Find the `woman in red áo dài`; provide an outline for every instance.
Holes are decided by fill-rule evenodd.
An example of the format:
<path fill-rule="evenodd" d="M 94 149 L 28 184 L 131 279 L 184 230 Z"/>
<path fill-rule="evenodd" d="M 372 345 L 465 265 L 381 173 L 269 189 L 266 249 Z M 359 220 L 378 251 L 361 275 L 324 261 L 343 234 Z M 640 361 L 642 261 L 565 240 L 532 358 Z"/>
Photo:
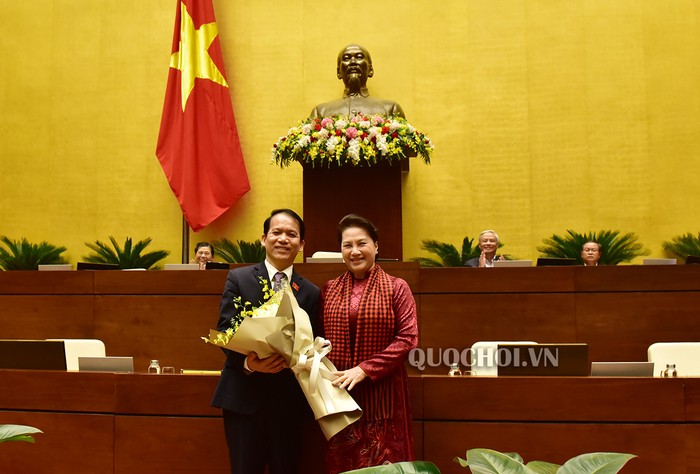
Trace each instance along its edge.
<path fill-rule="evenodd" d="M 405 364 L 409 351 L 417 346 L 417 322 L 415 301 L 408 285 L 404 280 L 388 275 L 375 261 L 378 250 L 378 235 L 376 227 L 367 219 L 351 214 L 341 220 L 338 227 L 342 254 L 348 271 L 339 277 L 326 283 L 322 291 L 323 307 L 323 324 L 326 338 L 333 344 L 329 357 L 338 370 L 334 384 L 347 389 L 363 410 L 362 418 L 330 439 L 327 458 L 328 473 L 332 473 L 384 464 L 413 460 L 413 444 L 407 374 Z"/>

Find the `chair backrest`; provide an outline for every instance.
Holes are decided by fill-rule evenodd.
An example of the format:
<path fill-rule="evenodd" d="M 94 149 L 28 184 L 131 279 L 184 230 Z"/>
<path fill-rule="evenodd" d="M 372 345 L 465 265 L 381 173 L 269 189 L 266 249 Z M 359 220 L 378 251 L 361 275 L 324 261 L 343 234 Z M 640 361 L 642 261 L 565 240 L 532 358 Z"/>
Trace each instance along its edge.
<path fill-rule="evenodd" d="M 536 344 L 536 342 L 530 341 L 478 341 L 471 346 L 471 369 L 473 375 L 482 376 L 498 376 L 498 367 L 497 352 L 499 344 Z"/>
<path fill-rule="evenodd" d="M 66 361 L 66 367 L 68 371 L 78 371 L 79 369 L 78 358 L 90 356 L 93 357 L 104 357 L 106 353 L 105 345 L 101 340 L 95 339 L 51 339 L 54 340 L 60 340 L 64 341 Z"/>
<path fill-rule="evenodd" d="M 654 376 L 659 377 L 662 371 L 666 368 L 666 364 L 675 364 L 678 376 L 700 376 L 700 342 L 660 342 L 649 345 L 648 352 L 648 360 L 654 363 Z"/>

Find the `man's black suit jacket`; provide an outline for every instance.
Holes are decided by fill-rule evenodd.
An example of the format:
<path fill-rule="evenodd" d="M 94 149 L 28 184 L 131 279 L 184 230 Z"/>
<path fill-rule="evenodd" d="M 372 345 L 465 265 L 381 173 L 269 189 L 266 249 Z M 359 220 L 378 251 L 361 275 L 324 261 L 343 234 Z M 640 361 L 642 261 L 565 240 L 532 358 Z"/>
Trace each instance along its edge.
<path fill-rule="evenodd" d="M 212 405 L 241 414 L 253 414 L 264 408 L 267 412 L 279 410 L 292 410 L 309 411 L 307 402 L 291 370 L 285 369 L 276 374 L 256 373 L 246 374 L 243 367 L 245 355 L 225 349 L 226 362 L 212 400 Z M 263 303 L 263 293 L 260 278 L 269 281 L 266 265 L 262 262 L 256 265 L 234 269 L 229 272 L 220 305 L 220 314 L 218 330 L 222 331 L 229 327 L 231 318 L 236 312 L 233 302 L 234 297 L 240 296 L 243 303 L 247 301 L 257 307 Z M 290 285 L 300 307 L 308 313 L 315 334 L 317 329 L 318 303 L 320 291 L 316 285 L 293 272 Z"/>

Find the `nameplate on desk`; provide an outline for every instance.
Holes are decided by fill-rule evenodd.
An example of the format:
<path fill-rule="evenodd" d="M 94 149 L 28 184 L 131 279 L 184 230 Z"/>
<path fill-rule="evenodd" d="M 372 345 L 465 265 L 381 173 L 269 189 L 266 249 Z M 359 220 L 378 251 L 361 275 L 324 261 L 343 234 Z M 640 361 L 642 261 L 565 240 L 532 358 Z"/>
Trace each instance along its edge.
<path fill-rule="evenodd" d="M 498 376 L 587 376 L 591 373 L 588 357 L 588 345 L 584 343 L 558 343 L 518 344 L 507 343 L 498 345 Z"/>
<path fill-rule="evenodd" d="M 617 377 L 626 376 L 649 377 L 653 377 L 654 373 L 654 362 L 591 362 L 591 376 L 613 376 Z"/>
<path fill-rule="evenodd" d="M 492 263 L 495 268 L 506 267 L 532 267 L 532 260 L 497 260 Z"/>
<path fill-rule="evenodd" d="M 164 270 L 199 270 L 199 264 L 195 263 L 176 264 L 170 263 L 164 265 Z"/>
<path fill-rule="evenodd" d="M 61 340 L 14 340 L 2 339 L 0 342 L 0 369 L 48 370 L 59 370 L 66 371 L 67 367 L 66 362 L 66 356 L 64 342 Z"/>
<path fill-rule="evenodd" d="M 120 372 L 133 373 L 134 371 L 133 357 L 107 356 L 103 357 L 78 357 L 78 367 L 81 372 L 87 371 L 100 372 Z"/>
<path fill-rule="evenodd" d="M 70 264 L 39 264 L 38 266 L 38 270 L 41 271 L 72 271 L 72 265 Z"/>

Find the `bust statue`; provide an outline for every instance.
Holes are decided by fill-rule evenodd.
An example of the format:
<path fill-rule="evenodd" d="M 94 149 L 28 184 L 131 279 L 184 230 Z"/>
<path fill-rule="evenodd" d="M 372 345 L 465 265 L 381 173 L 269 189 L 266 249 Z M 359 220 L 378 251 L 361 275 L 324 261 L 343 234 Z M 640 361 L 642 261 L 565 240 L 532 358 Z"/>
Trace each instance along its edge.
<path fill-rule="evenodd" d="M 367 87 L 367 81 L 374 73 L 370 54 L 364 47 L 352 43 L 341 50 L 337 59 L 337 77 L 343 80 L 345 86 L 343 98 L 317 105 L 311 112 L 311 117 L 327 117 L 335 115 L 351 116 L 359 113 L 368 114 L 396 115 L 405 118 L 404 112 L 398 103 L 392 101 L 370 97 Z"/>

